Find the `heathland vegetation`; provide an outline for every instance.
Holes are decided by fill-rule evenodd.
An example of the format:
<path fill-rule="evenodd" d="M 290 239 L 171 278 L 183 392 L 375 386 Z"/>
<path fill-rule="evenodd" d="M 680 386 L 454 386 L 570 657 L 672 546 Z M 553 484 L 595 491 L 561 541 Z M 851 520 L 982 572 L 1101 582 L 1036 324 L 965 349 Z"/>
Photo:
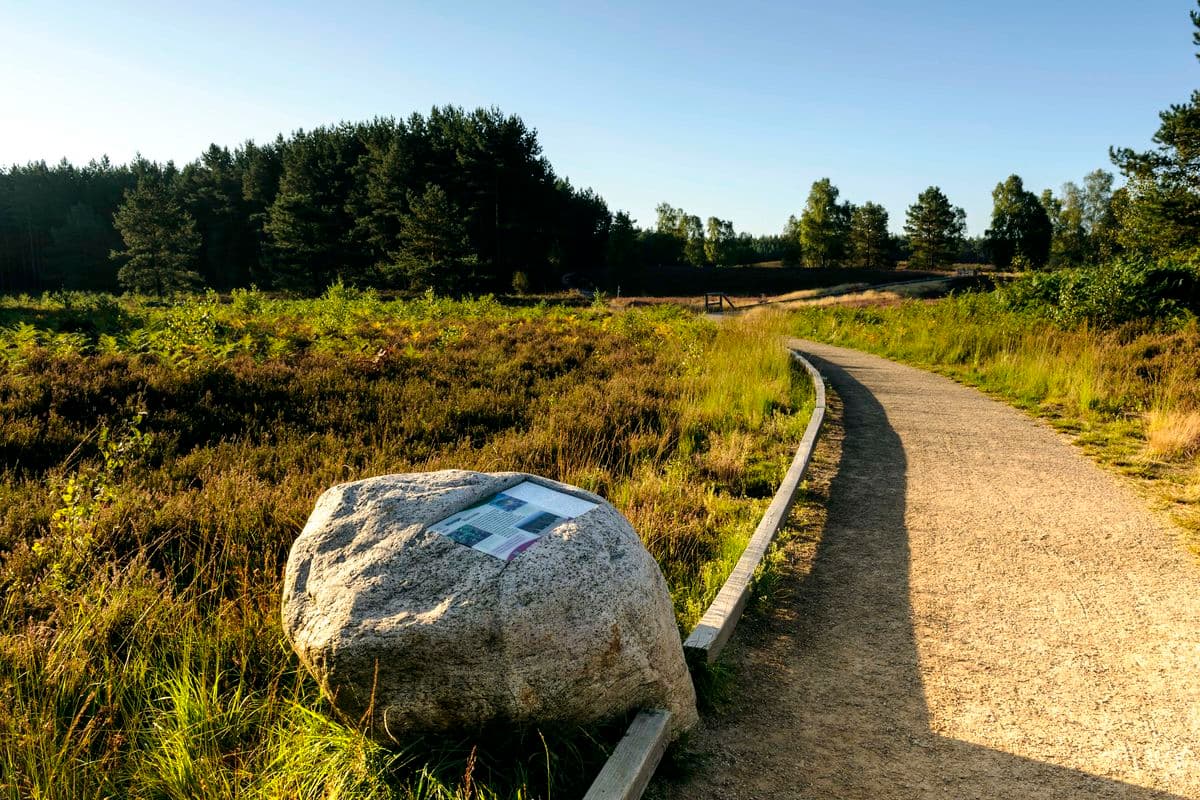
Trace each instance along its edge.
<path fill-rule="evenodd" d="M 1150 480 L 1200 530 L 1200 92 L 1163 113 L 1154 151 L 1112 150 L 1124 185 L 1102 170 L 1038 196 L 1016 174 L 997 183 L 988 233 L 967 239 L 963 213 L 937 185 L 921 191 L 895 236 L 882 205 L 846 203 L 830 178 L 819 180 L 779 236 L 753 236 L 664 202 L 648 229 L 555 173 L 525 122 L 494 109 L 437 108 L 423 115 L 320 128 L 230 150 L 214 145 L 192 164 L 37 163 L 0 170 L 0 437 L 0 797 L 354 797 L 463 798 L 568 796 L 591 778 L 613 730 L 546 730 L 370 744 L 355 721 L 337 718 L 284 642 L 279 616 L 282 564 L 316 497 L 329 485 L 372 475 L 447 467 L 534 472 L 605 494 L 629 517 L 666 575 L 681 630 L 692 626 L 739 555 L 807 422 L 808 384 L 778 345 L 784 332 L 850 345 L 944 371 L 1049 417 L 1110 463 Z M 699 280 L 720 268 L 769 261 L 829 268 L 935 268 L 986 261 L 1021 276 L 990 291 L 882 308 L 816 309 L 712 323 L 674 306 L 613 312 L 603 303 L 538 302 L 520 295 L 567 286 L 652 291 L 684 268 Z"/>
<path fill-rule="evenodd" d="M 681 629 L 690 628 L 728 573 L 777 485 L 806 423 L 810 386 L 777 345 L 780 328 L 767 318 L 719 327 L 677 308 L 611 313 L 600 306 L 503 305 L 491 299 L 391 301 L 336 285 L 317 300 L 278 300 L 248 290 L 161 305 L 94 294 L 0 302 L 0 553 L 0 793 L 7 797 L 491 797 L 555 797 L 591 780 L 613 732 L 548 730 L 446 741 L 406 741 L 389 750 L 367 742 L 352 721 L 335 718 L 283 639 L 279 609 L 283 561 L 316 496 L 331 484 L 396 471 L 454 468 L 531 471 L 601 492 L 629 517 L 667 576 Z"/>

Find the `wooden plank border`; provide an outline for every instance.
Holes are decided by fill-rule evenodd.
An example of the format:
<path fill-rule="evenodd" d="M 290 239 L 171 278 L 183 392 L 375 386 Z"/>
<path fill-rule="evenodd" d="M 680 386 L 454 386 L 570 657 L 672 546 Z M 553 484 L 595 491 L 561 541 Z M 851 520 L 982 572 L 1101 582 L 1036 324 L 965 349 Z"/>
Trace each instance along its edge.
<path fill-rule="evenodd" d="M 641 797 L 664 753 L 668 743 L 670 712 L 663 710 L 640 711 L 585 795 L 584 800 L 637 800 Z"/>
<path fill-rule="evenodd" d="M 813 384 L 816 400 L 810 421 L 789 469 L 772 501 L 730 575 L 698 624 L 684 642 L 684 650 L 690 662 L 708 664 L 715 660 L 732 634 L 749 598 L 755 572 L 779 531 L 785 523 L 811 459 L 825 417 L 826 405 L 824 381 L 814 366 L 797 351 L 791 350 L 792 357 L 806 369 Z"/>
<path fill-rule="evenodd" d="M 684 642 L 685 655 L 692 661 L 707 664 L 715 660 L 732 634 L 748 600 L 754 574 L 759 564 L 785 522 L 812 457 L 826 413 L 826 395 L 823 376 L 802 354 L 792 348 L 791 355 L 807 372 L 814 387 L 815 401 L 812 415 L 788 472 L 732 572 L 699 623 Z M 583 800 L 638 800 L 642 795 L 667 746 L 670 713 L 663 710 L 649 710 L 638 714 L 589 789 Z"/>

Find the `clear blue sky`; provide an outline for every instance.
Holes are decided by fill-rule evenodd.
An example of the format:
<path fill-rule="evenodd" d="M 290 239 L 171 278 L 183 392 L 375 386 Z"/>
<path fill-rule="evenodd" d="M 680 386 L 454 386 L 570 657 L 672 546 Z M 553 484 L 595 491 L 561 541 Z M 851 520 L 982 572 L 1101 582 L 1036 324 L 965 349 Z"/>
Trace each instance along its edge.
<path fill-rule="evenodd" d="M 0 163 L 99 157 L 191 161 L 210 141 L 228 145 L 325 123 L 428 111 L 433 104 L 496 105 L 534 127 L 555 170 L 651 225 L 656 203 L 666 201 L 699 215 L 731 219 L 740 231 L 775 233 L 801 208 L 813 179 L 829 176 L 851 202 L 874 200 L 887 206 L 896 230 L 918 191 L 935 183 L 967 211 L 972 234 L 986 229 L 995 182 L 1016 171 L 1034 192 L 1109 164 L 1109 144 L 1147 147 L 1162 109 L 1200 85 L 1188 18 L 1192 0 L 1011 0 L 1004 3 L 937 0 L 828 0 L 824 2 L 645 2 L 247 3 L 77 3 L 0 1 Z"/>

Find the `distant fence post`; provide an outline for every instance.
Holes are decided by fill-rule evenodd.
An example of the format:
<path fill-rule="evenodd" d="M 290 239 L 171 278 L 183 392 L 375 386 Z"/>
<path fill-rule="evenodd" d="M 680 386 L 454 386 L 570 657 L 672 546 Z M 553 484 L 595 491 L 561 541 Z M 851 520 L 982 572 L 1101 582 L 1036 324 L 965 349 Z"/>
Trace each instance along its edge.
<path fill-rule="evenodd" d="M 737 311 L 736 306 L 725 292 L 705 292 L 704 297 L 705 313 L 723 313 L 725 309 L 725 305 L 728 305 L 730 311 Z"/>

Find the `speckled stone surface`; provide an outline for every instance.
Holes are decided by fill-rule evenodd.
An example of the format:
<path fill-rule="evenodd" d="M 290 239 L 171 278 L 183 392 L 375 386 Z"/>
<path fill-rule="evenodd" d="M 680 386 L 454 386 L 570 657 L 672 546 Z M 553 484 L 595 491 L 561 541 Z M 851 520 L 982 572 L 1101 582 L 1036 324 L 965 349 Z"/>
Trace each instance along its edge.
<path fill-rule="evenodd" d="M 386 740 L 407 732 L 468 730 L 499 722 L 584 722 L 603 719 L 633 708 L 660 707 L 672 711 L 676 733 L 696 723 L 695 694 L 685 664 L 665 579 L 626 519 L 604 499 L 570 486 L 519 473 L 480 473 L 452 470 L 384 476 L 336 486 L 323 493 L 290 553 L 284 580 L 283 626 L 293 647 L 336 705 L 351 720 L 369 716 L 375 737 Z M 427 530 L 427 526 L 527 479 L 594 502 L 598 507 L 558 526 L 512 561 L 502 561 Z"/>

